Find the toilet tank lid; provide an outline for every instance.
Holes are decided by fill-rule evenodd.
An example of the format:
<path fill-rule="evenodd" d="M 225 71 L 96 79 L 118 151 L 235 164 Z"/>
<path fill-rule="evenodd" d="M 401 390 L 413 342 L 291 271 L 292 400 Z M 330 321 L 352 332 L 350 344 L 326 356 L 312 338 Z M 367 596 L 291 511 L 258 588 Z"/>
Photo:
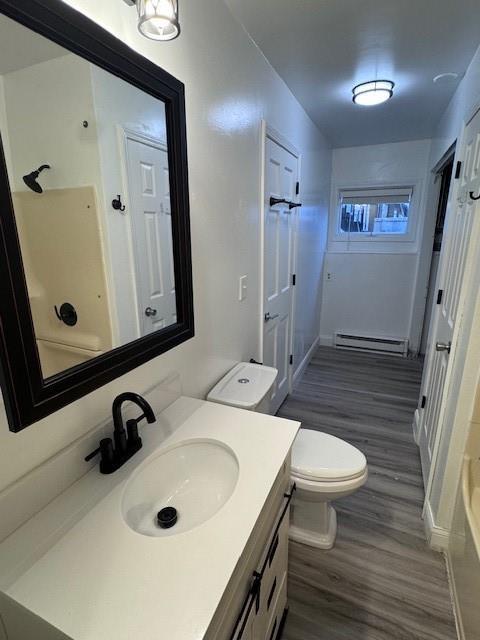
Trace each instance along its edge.
<path fill-rule="evenodd" d="M 277 376 L 278 372 L 275 368 L 257 364 L 242 362 L 238 364 L 223 377 L 208 394 L 207 400 L 240 408 L 249 409 L 254 409 L 261 401 L 265 396 L 273 384 Z"/>

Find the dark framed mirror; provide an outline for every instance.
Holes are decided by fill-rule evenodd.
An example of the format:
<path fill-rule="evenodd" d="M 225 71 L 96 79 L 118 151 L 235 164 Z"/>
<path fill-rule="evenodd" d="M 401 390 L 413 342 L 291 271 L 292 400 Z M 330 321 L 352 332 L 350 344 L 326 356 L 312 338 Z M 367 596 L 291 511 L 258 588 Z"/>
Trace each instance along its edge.
<path fill-rule="evenodd" d="M 0 0 L 0 321 L 1 386 L 11 431 L 18 431 L 194 336 L 194 327 L 184 85 L 60 0 Z"/>

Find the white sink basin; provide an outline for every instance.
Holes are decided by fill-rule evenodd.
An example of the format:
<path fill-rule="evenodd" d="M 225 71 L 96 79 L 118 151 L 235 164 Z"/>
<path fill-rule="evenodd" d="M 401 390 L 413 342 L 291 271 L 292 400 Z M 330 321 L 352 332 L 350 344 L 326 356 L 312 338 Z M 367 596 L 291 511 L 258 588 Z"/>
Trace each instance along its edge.
<path fill-rule="evenodd" d="M 169 536 L 190 530 L 208 520 L 221 509 L 233 493 L 238 478 L 239 468 L 237 458 L 230 448 L 217 440 L 192 440 L 180 444 L 160 454 L 138 470 L 126 485 L 122 501 L 122 513 L 127 524 L 135 531 L 141 534 L 154 537 Z M 167 507 L 174 507 L 177 511 L 177 522 L 169 528 L 161 528 L 157 522 L 157 512 Z"/>

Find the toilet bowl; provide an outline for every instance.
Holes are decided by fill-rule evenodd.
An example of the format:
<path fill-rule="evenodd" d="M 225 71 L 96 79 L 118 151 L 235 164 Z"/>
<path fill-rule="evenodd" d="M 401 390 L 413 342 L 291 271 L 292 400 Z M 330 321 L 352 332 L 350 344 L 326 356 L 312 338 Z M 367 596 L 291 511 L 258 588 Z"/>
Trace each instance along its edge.
<path fill-rule="evenodd" d="M 368 475 L 367 462 L 363 453 L 353 446 L 338 438 L 322 432 L 300 428 L 292 449 L 292 464 L 291 475 L 297 489 L 293 502 L 290 532 L 290 539 L 311 546 L 322 549 L 329 549 L 333 547 L 337 531 L 336 512 L 329 502 L 349 495 L 357 490 L 366 482 Z"/>
<path fill-rule="evenodd" d="M 301 428 L 292 447 L 291 479 L 296 485 L 296 492 L 293 501 L 290 531 L 289 535 L 291 539 L 306 545 L 322 549 L 330 549 L 334 544 L 337 528 L 336 513 L 330 502 L 349 495 L 358 489 L 366 482 L 368 475 L 367 462 L 363 453 L 348 443 L 336 437 L 319 431 Z M 278 372 L 275 368 L 249 363 L 239 363 L 217 383 L 207 396 L 207 400 L 240 408 L 268 413 L 270 394 Z"/>

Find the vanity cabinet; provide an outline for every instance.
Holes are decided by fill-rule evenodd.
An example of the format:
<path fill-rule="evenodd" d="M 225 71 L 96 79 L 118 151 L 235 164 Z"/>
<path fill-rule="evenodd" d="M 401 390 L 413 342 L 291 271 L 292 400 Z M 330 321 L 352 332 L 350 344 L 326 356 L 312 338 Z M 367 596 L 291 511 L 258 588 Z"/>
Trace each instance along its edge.
<path fill-rule="evenodd" d="M 290 504 L 294 489 L 290 481 L 290 458 L 282 466 L 244 551 L 239 561 L 206 635 L 204 640 L 275 640 L 280 637 L 287 605 L 288 539 Z"/>

